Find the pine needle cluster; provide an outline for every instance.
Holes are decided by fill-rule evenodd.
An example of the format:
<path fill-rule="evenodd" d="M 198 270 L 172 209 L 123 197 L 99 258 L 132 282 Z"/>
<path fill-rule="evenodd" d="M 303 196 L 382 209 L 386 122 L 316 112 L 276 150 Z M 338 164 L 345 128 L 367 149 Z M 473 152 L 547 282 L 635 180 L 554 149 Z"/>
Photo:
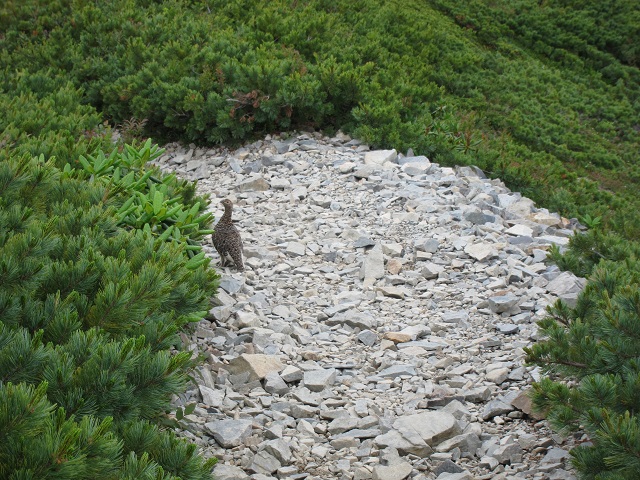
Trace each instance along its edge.
<path fill-rule="evenodd" d="M 566 433 L 585 432 L 590 440 L 572 450 L 573 463 L 584 479 L 618 479 L 631 480 L 640 478 L 640 344 L 640 262 L 628 251 L 627 259 L 618 262 L 602 261 L 595 268 L 574 309 L 559 301 L 549 309 L 549 316 L 539 323 L 540 331 L 547 338 L 527 350 L 528 362 L 539 365 L 548 376 L 535 385 L 533 399 L 535 407 L 546 414 L 552 426 Z"/>
<path fill-rule="evenodd" d="M 217 277 L 205 261 L 189 254 L 185 243 L 160 237 L 162 233 L 127 225 L 118 214 L 124 191 L 114 195 L 108 182 L 88 181 L 82 173 L 72 169 L 60 170 L 50 161 L 25 155 L 0 162 L 0 477 L 18 479 L 209 479 L 213 461 L 203 461 L 195 447 L 157 425 L 170 409 L 171 396 L 184 391 L 192 364 L 190 352 L 181 352 L 179 330 L 189 323 L 202 317 L 209 307 L 209 297 L 215 290 Z"/>

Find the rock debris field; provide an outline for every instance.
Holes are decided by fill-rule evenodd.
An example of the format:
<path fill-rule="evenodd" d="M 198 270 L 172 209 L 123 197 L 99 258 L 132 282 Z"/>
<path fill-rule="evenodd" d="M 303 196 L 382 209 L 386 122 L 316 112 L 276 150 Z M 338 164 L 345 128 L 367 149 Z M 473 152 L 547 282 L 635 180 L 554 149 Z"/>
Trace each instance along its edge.
<path fill-rule="evenodd" d="M 183 435 L 198 443 L 204 455 L 220 459 L 214 471 L 217 480 L 317 479 L 442 480 L 498 479 L 573 479 L 568 452 L 576 439 L 557 436 L 533 413 L 526 393 L 540 370 L 524 364 L 524 348 L 537 340 L 537 321 L 545 315 L 545 307 L 560 298 L 572 304 L 585 281 L 544 262 L 551 245 L 566 245 L 576 225 L 542 208 L 472 167 L 444 168 L 422 156 L 396 154 L 394 150 L 375 150 L 339 132 L 333 139 L 317 133 L 271 136 L 233 151 L 224 148 L 206 149 L 169 144 L 157 164 L 165 171 L 198 181 L 198 192 L 211 195 L 211 209 L 219 219 L 224 211 L 218 201 L 229 197 L 235 204 L 233 217 L 243 237 L 246 272 L 222 268 L 220 288 L 209 315 L 184 341 L 206 361 L 195 373 L 197 383 L 175 405 L 198 403 L 193 413 L 185 417 Z M 220 259 L 210 242 L 204 247 L 216 266 Z"/>

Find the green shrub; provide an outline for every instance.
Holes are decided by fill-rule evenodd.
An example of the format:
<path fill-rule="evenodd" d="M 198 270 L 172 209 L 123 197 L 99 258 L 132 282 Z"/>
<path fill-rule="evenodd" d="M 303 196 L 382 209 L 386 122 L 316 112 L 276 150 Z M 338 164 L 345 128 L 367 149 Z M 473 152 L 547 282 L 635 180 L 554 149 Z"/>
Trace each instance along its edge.
<path fill-rule="evenodd" d="M 85 174 L 59 171 L 51 161 L 26 156 L 10 158 L 0 164 L 0 391 L 12 409 L 0 412 L 0 430 L 7 440 L 0 442 L 0 459 L 7 478 L 93 478 L 99 468 L 104 478 L 155 478 L 163 472 L 164 478 L 210 479 L 211 462 L 204 462 L 192 447 L 148 422 L 159 422 L 171 408 L 170 398 L 185 388 L 192 363 L 190 352 L 170 354 L 170 348 L 182 346 L 177 332 L 190 322 L 200 320 L 209 308 L 209 297 L 215 290 L 218 275 L 208 268 L 208 261 L 188 254 L 185 242 L 168 241 L 146 229 L 125 228 L 117 209 L 122 203 L 111 182 L 81 179 Z M 135 445 L 127 439 L 127 431 L 146 435 L 148 442 Z M 20 421 L 25 429 L 7 428 Z M 137 153 L 151 151 L 149 144 Z"/>
<path fill-rule="evenodd" d="M 541 366 L 544 372 L 551 376 L 534 385 L 534 404 L 537 409 L 546 413 L 551 425 L 567 433 L 585 430 L 592 442 L 572 449 L 573 462 L 584 479 L 608 478 L 635 479 L 640 475 L 640 423 L 637 416 L 640 409 L 640 264 L 635 257 L 623 262 L 603 261 L 594 271 L 575 308 L 570 308 L 559 301 L 549 311 L 549 316 L 539 323 L 540 332 L 547 338 L 526 349 L 528 362 Z"/>

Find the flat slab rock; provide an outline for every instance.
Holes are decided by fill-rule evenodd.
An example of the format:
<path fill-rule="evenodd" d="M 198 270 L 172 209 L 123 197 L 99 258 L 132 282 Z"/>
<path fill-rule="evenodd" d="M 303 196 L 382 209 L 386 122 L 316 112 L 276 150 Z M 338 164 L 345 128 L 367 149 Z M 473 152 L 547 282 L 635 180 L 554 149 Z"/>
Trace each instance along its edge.
<path fill-rule="evenodd" d="M 532 478 L 548 480 L 572 476 L 567 454 L 574 440 L 556 437 L 534 411 L 525 393 L 541 372 L 524 364 L 524 350 L 538 336 L 536 323 L 557 298 L 573 305 L 586 282 L 544 263 L 551 244 L 566 245 L 570 222 L 486 177 L 477 167 L 444 168 L 425 157 L 391 150 L 375 150 L 341 132 L 330 138 L 315 131 L 267 136 L 234 151 L 226 147 L 208 149 L 169 144 L 158 166 L 185 179 L 198 179 L 197 193 L 211 196 L 214 215 L 222 215 L 217 202 L 229 197 L 236 206 L 233 219 L 243 238 L 246 271 L 220 267 L 218 255 L 207 237 L 202 247 L 221 277 L 221 287 L 206 318 L 180 336 L 189 350 L 206 358 L 193 388 L 174 400 L 177 408 L 195 403 L 195 409 L 182 420 L 189 426 L 183 435 L 196 441 L 203 455 L 220 458 L 214 472 L 217 479 L 264 480 L 386 479 L 445 480 Z"/>

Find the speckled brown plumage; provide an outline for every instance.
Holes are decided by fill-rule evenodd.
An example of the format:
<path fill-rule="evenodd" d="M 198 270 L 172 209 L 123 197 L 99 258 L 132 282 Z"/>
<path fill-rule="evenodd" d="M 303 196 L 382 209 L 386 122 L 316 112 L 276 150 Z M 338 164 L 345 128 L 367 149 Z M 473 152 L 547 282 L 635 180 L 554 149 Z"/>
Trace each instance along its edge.
<path fill-rule="evenodd" d="M 224 207 L 224 214 L 216 225 L 212 237 L 213 244 L 220 255 L 221 259 L 221 266 L 226 266 L 226 255 L 230 255 L 236 267 L 240 272 L 244 270 L 242 255 L 243 247 L 240 233 L 232 222 L 232 216 L 233 204 L 229 199 L 225 199 L 220 202 Z"/>

